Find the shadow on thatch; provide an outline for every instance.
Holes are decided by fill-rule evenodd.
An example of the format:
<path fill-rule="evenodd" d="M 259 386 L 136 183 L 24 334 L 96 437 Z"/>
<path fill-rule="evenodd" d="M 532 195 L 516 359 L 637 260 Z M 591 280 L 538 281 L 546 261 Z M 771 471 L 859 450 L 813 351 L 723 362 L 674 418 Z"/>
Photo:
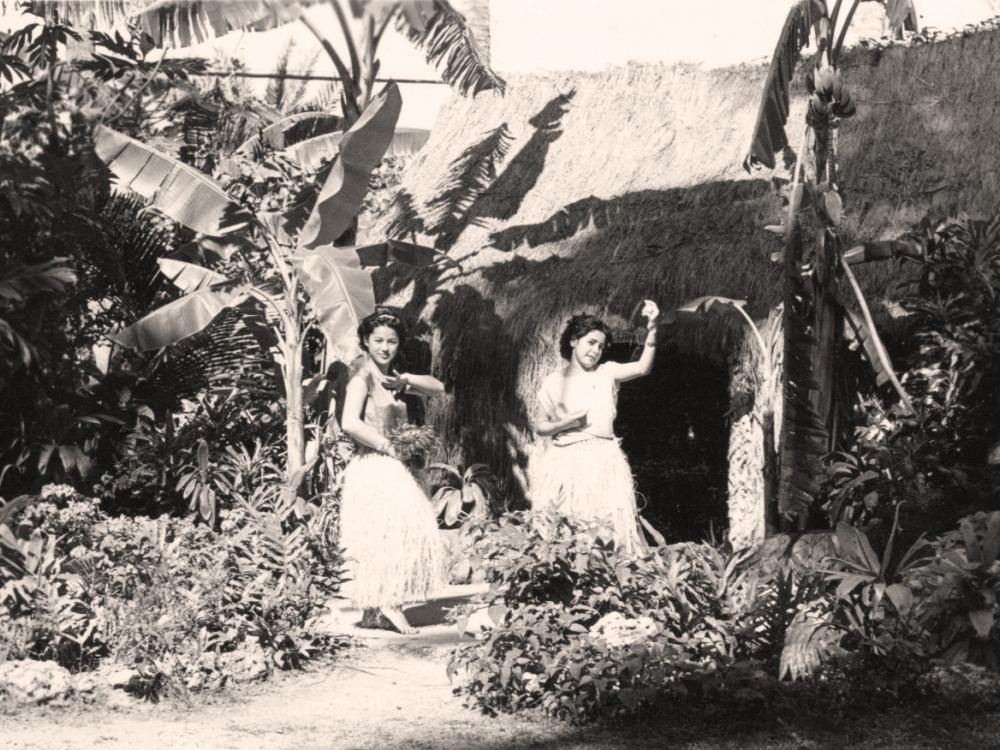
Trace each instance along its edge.
<path fill-rule="evenodd" d="M 450 166 L 447 180 L 442 184 L 440 193 L 427 203 L 428 218 L 425 233 L 434 236 L 436 247 L 446 252 L 452 247 L 471 218 L 471 211 L 479 199 L 497 181 L 497 165 L 506 158 L 513 140 L 508 125 L 504 123 L 489 133 L 481 140 L 467 148 Z M 412 197 L 406 194 L 400 207 L 405 211 L 406 205 L 412 206 Z M 401 221 L 406 221 L 407 215 L 401 212 L 399 216 Z"/>
<path fill-rule="evenodd" d="M 470 210 L 469 222 L 484 218 L 506 220 L 516 216 L 525 197 L 535 186 L 545 167 L 547 154 L 551 146 L 563 133 L 561 122 L 575 94 L 575 89 L 558 95 L 549 101 L 537 115 L 530 119 L 529 124 L 536 129 L 525 145 L 510 162 L 488 192 L 483 195 Z"/>
<path fill-rule="evenodd" d="M 524 245 L 532 248 L 545 244 L 569 239 L 583 229 L 591 229 L 610 235 L 617 243 L 616 252 L 607 260 L 623 262 L 628 258 L 615 257 L 622 245 L 644 252 L 633 253 L 633 257 L 650 257 L 683 245 L 708 241 L 720 228 L 715 221 L 708 221 L 704 211 L 705 205 L 723 205 L 732 208 L 734 204 L 767 199 L 774 193 L 770 181 L 759 179 L 715 182 L 697 186 L 660 190 L 645 190 L 627 193 L 610 199 L 601 199 L 592 195 L 569 204 L 539 223 L 511 226 L 490 235 L 490 246 L 508 253 Z"/>
<path fill-rule="evenodd" d="M 530 419 L 524 403 L 517 392 L 522 350 L 512 338 L 507 323 L 496 311 L 496 301 L 484 298 L 475 288 L 463 284 L 441 293 L 429 321 L 440 331 L 438 350 L 439 372 L 451 387 L 452 405 L 439 423 L 446 441 L 459 448 L 467 463 L 485 461 L 498 473 L 504 487 L 512 488 L 515 470 L 524 470 L 528 459 L 516 440 L 518 433 L 530 433 Z"/>

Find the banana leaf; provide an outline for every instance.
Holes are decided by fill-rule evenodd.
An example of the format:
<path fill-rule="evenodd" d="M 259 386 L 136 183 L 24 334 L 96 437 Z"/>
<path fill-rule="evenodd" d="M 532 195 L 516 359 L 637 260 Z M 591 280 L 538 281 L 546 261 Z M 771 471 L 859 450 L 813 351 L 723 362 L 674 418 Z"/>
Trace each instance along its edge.
<path fill-rule="evenodd" d="M 30 13 L 51 18 L 55 13 L 64 22 L 75 26 L 113 33 L 126 20 L 135 20 L 152 39 L 156 47 L 180 48 L 202 43 L 238 29 L 264 30 L 296 19 L 302 13 L 302 6 L 313 4 L 319 0 L 297 0 L 293 2 L 275 2 L 268 0 L 31 0 L 25 4 Z"/>
<path fill-rule="evenodd" d="M 772 170 L 776 165 L 775 155 L 790 144 L 785 128 L 789 112 L 789 92 L 792 79 L 801 51 L 809 42 L 810 30 L 821 18 L 826 16 L 826 6 L 824 0 L 800 0 L 790 9 L 771 60 L 759 109 L 752 136 L 750 149 L 744 161 L 744 168 L 749 172 L 763 165 Z"/>
<path fill-rule="evenodd" d="M 487 52 L 481 49 L 466 18 L 448 3 L 441 0 L 407 0 L 399 4 L 398 28 L 416 45 L 424 49 L 427 62 L 438 69 L 444 82 L 459 89 L 462 95 L 475 94 L 488 89 L 501 94 L 505 92 L 506 83 L 490 66 Z"/>
<path fill-rule="evenodd" d="M 298 246 L 312 249 L 333 243 L 354 223 L 367 190 L 371 173 L 380 162 L 392 139 L 401 106 L 401 99 L 397 84 L 389 83 L 372 101 L 361 116 L 345 134 L 340 145 L 340 153 L 333 165 L 311 213 L 300 233 Z"/>
<path fill-rule="evenodd" d="M 356 247 L 355 251 L 358 256 L 363 267 L 383 267 L 394 261 L 413 266 L 422 267 L 432 265 L 440 261 L 452 267 L 459 267 L 458 263 L 440 251 L 433 248 L 396 240 L 387 240 L 376 244 Z"/>
<path fill-rule="evenodd" d="M 747 302 L 743 300 L 734 299 L 718 296 L 703 296 L 687 301 L 677 308 L 677 312 L 699 314 L 737 312 L 745 309 Z"/>
<path fill-rule="evenodd" d="M 861 310 L 860 315 L 852 310 L 845 308 L 849 324 L 853 328 L 864 347 L 868 358 L 876 372 L 876 381 L 880 386 L 887 382 L 891 383 L 899 396 L 901 402 L 912 415 L 916 413 L 907 393 L 896 375 L 889 356 L 875 328 L 871 313 L 860 287 L 846 259 L 841 256 L 840 263 Z"/>
<path fill-rule="evenodd" d="M 784 355 L 782 404 L 780 480 L 778 496 L 780 512 L 803 513 L 812 505 L 820 492 L 821 462 L 828 449 L 828 432 L 814 405 L 814 395 L 818 389 L 814 365 L 817 343 L 812 331 L 812 315 L 811 294 L 801 274 L 802 250 L 802 231 L 793 200 L 789 230 L 785 244 L 784 294 L 783 305 Z"/>
<path fill-rule="evenodd" d="M 302 251 L 293 257 L 293 265 L 298 278 L 308 294 L 320 328 L 323 332 L 331 348 L 331 353 L 340 361 L 350 361 L 357 352 L 356 330 L 360 320 L 375 310 L 375 301 L 370 272 L 362 269 L 359 257 L 348 248 L 340 248 L 330 245 L 311 251 Z"/>
<path fill-rule="evenodd" d="M 151 205 L 175 221 L 200 233 L 210 236 L 221 236 L 247 227 L 251 217 L 248 212 L 229 198 L 219 185 L 194 168 L 183 163 L 136 140 L 99 124 L 95 130 L 95 150 L 98 156 L 118 178 L 123 187 L 131 189 L 151 201 Z"/>
<path fill-rule="evenodd" d="M 236 152 L 249 154 L 260 144 L 279 150 L 286 149 L 320 136 L 329 134 L 338 130 L 341 118 L 333 113 L 311 111 L 297 113 L 286 117 L 265 127 L 257 134 L 242 143 Z"/>
<path fill-rule="evenodd" d="M 869 242 L 857 245 L 844 252 L 843 256 L 846 262 L 852 265 L 869 262 L 898 258 L 908 258 L 916 260 L 924 260 L 925 253 L 920 243 L 908 240 L 885 240 Z"/>
<path fill-rule="evenodd" d="M 297 163 L 303 169 L 309 171 L 318 170 L 324 162 L 334 159 L 340 152 L 341 145 L 345 134 L 341 132 L 336 132 L 316 136 L 289 146 L 284 149 L 284 154 Z"/>
<path fill-rule="evenodd" d="M 196 264 L 168 258 L 161 258 L 157 260 L 161 273 L 179 289 L 185 293 L 189 293 L 201 290 L 226 279 L 223 275 Z"/>
<path fill-rule="evenodd" d="M 225 309 L 239 305 L 248 298 L 249 288 L 244 285 L 221 285 L 202 289 L 162 306 L 121 331 L 108 336 L 123 347 L 145 351 L 159 349 L 179 342 L 203 330 Z"/>

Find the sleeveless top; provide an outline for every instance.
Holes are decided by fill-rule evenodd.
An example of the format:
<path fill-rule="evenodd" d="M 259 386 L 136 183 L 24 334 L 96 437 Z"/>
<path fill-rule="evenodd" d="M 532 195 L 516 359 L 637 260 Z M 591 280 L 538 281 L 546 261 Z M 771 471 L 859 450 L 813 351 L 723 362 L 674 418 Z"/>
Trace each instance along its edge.
<path fill-rule="evenodd" d="M 351 378 L 360 378 L 365 385 L 366 395 L 362 407 L 362 421 L 384 437 L 395 429 L 408 424 L 408 411 L 405 401 L 395 398 L 394 394 L 383 387 L 380 380 L 372 370 L 370 363 L 364 363 Z M 338 440 L 347 457 L 354 455 L 366 455 L 375 451 L 350 437 L 342 432 Z"/>
<path fill-rule="evenodd" d="M 538 393 L 538 399 L 542 411 L 549 420 L 561 419 L 569 414 L 586 411 L 588 425 L 581 430 L 570 430 L 555 435 L 552 442 L 557 446 L 565 446 L 588 439 L 615 439 L 613 424 L 616 414 L 618 386 L 614 376 L 617 363 L 606 362 L 589 372 L 583 372 L 567 377 L 561 369 L 547 375 Z"/>

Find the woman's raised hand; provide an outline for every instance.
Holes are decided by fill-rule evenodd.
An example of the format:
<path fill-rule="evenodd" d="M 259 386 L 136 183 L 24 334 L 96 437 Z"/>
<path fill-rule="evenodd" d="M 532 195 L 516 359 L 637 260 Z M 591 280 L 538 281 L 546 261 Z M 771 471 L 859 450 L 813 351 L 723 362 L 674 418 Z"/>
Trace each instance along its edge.
<path fill-rule="evenodd" d="M 386 390 L 393 391 L 403 391 L 408 387 L 409 383 L 405 372 L 397 375 L 386 375 L 381 378 L 381 384 Z"/>
<path fill-rule="evenodd" d="M 660 311 L 658 306 L 654 301 L 646 299 L 648 300 L 644 300 L 640 315 L 647 320 L 647 328 L 653 327 L 656 323 L 660 316 Z"/>

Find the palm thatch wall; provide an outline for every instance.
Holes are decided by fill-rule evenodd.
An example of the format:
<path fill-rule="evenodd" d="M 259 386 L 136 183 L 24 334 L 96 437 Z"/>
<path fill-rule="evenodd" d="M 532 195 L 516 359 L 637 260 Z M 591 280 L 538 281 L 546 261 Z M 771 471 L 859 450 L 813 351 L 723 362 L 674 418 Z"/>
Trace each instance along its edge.
<path fill-rule="evenodd" d="M 537 445 L 528 429 L 538 383 L 558 362 L 556 340 L 567 317 L 592 310 L 627 331 L 638 299 L 651 296 L 667 309 L 695 296 L 712 294 L 747 299 L 752 316 L 764 321 L 780 299 L 780 273 L 768 260 L 779 242 L 761 227 L 780 221 L 783 172 L 746 174 L 741 166 L 752 130 L 765 70 L 757 66 L 714 70 L 643 65 L 600 73 L 513 78 L 505 97 L 454 98 L 443 110 L 428 142 L 408 168 L 390 209 L 366 222 L 369 237 L 415 237 L 447 251 L 460 268 L 377 276 L 377 294 L 409 308 L 433 352 L 434 370 L 446 379 L 450 391 L 428 413 L 447 441 L 469 461 L 487 461 L 518 480 Z M 1000 77 L 990 72 L 1000 55 L 1000 32 L 990 30 L 933 43 L 853 51 L 844 70 L 858 104 L 858 115 L 844 124 L 839 141 L 847 235 L 862 239 L 896 236 L 930 212 L 966 211 L 975 215 L 996 211 L 1000 189 Z M 734 420 L 730 505 L 732 521 L 746 538 L 762 533 L 759 505 L 759 426 L 747 415 Z M 739 325 L 676 324 L 663 327 L 662 338 L 682 351 L 694 348 L 751 369 Z M 886 265 L 861 272 L 873 304 L 892 298 L 898 269 Z M 797 131 L 803 120 L 805 99 L 800 86 L 789 119 Z M 748 378 L 735 372 L 734 390 Z"/>

